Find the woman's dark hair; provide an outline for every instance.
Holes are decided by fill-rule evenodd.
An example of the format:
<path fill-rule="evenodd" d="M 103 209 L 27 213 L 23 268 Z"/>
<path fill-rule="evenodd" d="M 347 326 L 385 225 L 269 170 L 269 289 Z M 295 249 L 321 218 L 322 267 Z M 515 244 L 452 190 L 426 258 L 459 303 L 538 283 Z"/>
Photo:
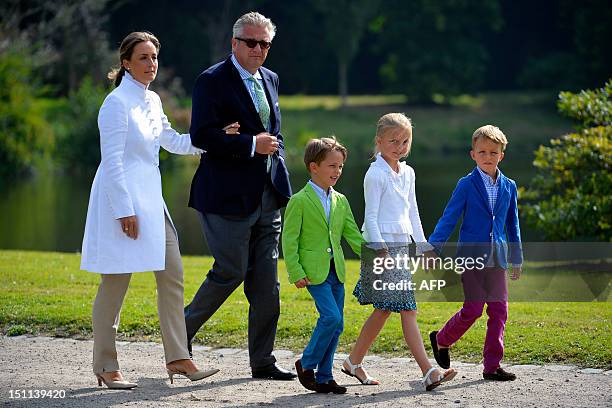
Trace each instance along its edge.
<path fill-rule="evenodd" d="M 114 68 L 108 73 L 107 78 L 113 81 L 116 88 L 120 84 L 126 70 L 123 66 L 123 60 L 130 60 L 135 47 L 138 43 L 150 41 L 155 46 L 158 53 L 160 49 L 160 42 L 152 33 L 146 32 L 132 32 L 125 37 L 121 43 L 119 50 L 119 68 Z"/>

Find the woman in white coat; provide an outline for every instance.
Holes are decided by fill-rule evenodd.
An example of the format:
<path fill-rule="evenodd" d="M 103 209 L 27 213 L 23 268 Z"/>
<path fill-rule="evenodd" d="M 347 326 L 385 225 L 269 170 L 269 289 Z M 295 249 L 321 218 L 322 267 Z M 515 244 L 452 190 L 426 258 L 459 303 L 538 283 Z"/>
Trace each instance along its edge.
<path fill-rule="evenodd" d="M 93 369 L 100 385 L 104 384 L 109 388 L 133 388 L 137 384 L 125 381 L 119 369 L 115 340 L 122 304 L 132 273 L 150 271 L 155 271 L 158 299 L 158 312 L 165 355 L 167 372 L 172 383 L 174 374 L 184 375 L 193 381 L 215 374 L 218 370 L 199 371 L 189 357 L 183 309 L 183 270 L 176 232 L 162 197 L 161 178 L 158 166 L 160 146 L 175 154 L 197 154 L 202 152 L 191 145 L 189 133 L 182 135 L 173 130 L 164 113 L 159 96 L 147 87 L 156 77 L 160 44 L 156 37 L 146 32 L 133 32 L 122 41 L 119 52 L 121 69 L 110 72 L 109 78 L 114 79 L 116 88 L 107 96 L 99 111 L 98 124 L 100 133 L 101 161 L 92 184 L 82 249 L 81 269 L 101 274 L 101 280 L 93 308 L 93 332 L 94 336 Z"/>

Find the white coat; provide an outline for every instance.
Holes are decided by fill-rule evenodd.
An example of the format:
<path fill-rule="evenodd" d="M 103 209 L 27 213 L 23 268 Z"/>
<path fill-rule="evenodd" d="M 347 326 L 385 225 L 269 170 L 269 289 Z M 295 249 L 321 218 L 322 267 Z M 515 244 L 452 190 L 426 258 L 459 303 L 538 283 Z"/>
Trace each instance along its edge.
<path fill-rule="evenodd" d="M 106 97 L 99 111 L 98 124 L 100 133 L 101 161 L 93 181 L 89 202 L 82 249 L 81 269 L 102 274 L 113 274 L 165 270 L 165 214 L 170 218 L 162 196 L 161 176 L 159 169 L 159 151 L 160 145 L 170 152 L 180 154 L 196 154 L 202 151 L 192 146 L 189 134 L 180 134 L 173 130 L 164 113 L 159 96 L 126 73 L 119 86 Z M 138 238 L 134 241 L 124 233 L 118 218 L 136 215 L 138 223 Z"/>

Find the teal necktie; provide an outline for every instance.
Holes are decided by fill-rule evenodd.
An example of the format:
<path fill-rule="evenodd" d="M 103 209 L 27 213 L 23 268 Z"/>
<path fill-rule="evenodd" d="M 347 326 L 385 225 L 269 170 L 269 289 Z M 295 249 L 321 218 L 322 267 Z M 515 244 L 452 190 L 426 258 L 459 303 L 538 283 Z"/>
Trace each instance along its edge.
<path fill-rule="evenodd" d="M 259 82 L 254 76 L 247 78 L 254 83 L 255 94 L 256 96 L 256 101 L 260 118 L 263 125 L 267 132 L 269 130 L 270 116 L 270 108 L 263 88 Z M 271 157 L 269 155 L 266 162 L 266 169 L 269 174 L 271 165 Z"/>
<path fill-rule="evenodd" d="M 269 130 L 270 114 L 270 107 L 266 98 L 265 92 L 263 88 L 259 82 L 254 76 L 247 78 L 254 83 L 254 87 L 255 91 L 256 101 L 260 118 L 263 125 L 267 132 Z"/>

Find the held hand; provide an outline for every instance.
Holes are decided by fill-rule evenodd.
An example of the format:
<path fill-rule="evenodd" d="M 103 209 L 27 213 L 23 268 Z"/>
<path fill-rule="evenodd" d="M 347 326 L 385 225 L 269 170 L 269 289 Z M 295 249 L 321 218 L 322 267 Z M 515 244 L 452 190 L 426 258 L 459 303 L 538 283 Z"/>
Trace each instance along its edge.
<path fill-rule="evenodd" d="M 231 135 L 235 135 L 240 134 L 239 130 L 240 126 L 239 122 L 234 122 L 222 128 L 225 132 L 226 134 Z"/>
<path fill-rule="evenodd" d="M 434 259 L 438 258 L 438 256 L 436 252 L 432 250 L 430 250 L 425 252 L 424 251 L 423 255 L 425 259 L 426 260 L 430 259 Z"/>
<path fill-rule="evenodd" d="M 386 248 L 382 248 L 375 251 L 376 255 L 376 257 L 384 258 L 388 257 L 389 253 L 388 249 Z"/>
<path fill-rule="evenodd" d="M 295 282 L 295 286 L 299 289 L 303 288 L 310 284 L 310 281 L 307 279 L 309 278 L 303 278 Z"/>
<path fill-rule="evenodd" d="M 121 225 L 122 230 L 128 237 L 133 239 L 137 239 L 138 235 L 138 225 L 137 218 L 134 214 L 134 216 L 130 216 L 121 218 L 118 219 Z"/>
<path fill-rule="evenodd" d="M 270 155 L 274 153 L 278 150 L 279 143 L 276 137 L 266 132 L 261 133 L 256 135 L 256 146 L 255 151 L 260 154 L 265 155 Z"/>
<path fill-rule="evenodd" d="M 522 271 L 522 266 L 513 266 L 512 269 L 512 273 L 510 277 L 511 280 L 517 280 L 520 278 Z"/>

